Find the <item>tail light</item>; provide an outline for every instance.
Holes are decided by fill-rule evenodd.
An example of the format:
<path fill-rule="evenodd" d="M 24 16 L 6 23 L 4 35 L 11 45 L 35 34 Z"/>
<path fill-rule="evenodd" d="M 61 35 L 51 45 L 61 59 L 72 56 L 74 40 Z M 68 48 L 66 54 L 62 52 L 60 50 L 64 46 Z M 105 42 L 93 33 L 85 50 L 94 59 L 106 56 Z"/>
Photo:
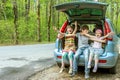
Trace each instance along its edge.
<path fill-rule="evenodd" d="M 66 20 L 62 26 L 60 30 L 60 32 L 64 33 L 68 24 L 68 20 Z"/>
<path fill-rule="evenodd" d="M 61 59 L 63 57 L 61 56 L 57 56 L 57 58 Z"/>
<path fill-rule="evenodd" d="M 109 34 L 107 33 L 111 32 L 110 27 L 107 21 L 105 21 L 104 27 L 105 25 L 104 30 L 104 35 Z M 112 37 L 107 37 L 109 38 L 105 38 L 108 40 L 112 41 Z"/>
<path fill-rule="evenodd" d="M 106 63 L 108 61 L 106 60 L 99 60 L 99 63 Z"/>

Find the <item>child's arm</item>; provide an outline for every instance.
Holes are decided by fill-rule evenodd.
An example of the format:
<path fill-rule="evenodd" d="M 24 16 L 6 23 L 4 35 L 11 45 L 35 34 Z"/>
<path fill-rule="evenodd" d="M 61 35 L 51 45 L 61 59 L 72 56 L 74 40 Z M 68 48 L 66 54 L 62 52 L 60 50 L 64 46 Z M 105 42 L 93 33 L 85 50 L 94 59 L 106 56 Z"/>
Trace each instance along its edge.
<path fill-rule="evenodd" d="M 64 35 L 62 34 L 58 34 L 57 38 L 58 37 L 60 39 L 64 37 Z"/>
<path fill-rule="evenodd" d="M 87 33 L 84 33 L 82 34 L 90 38 L 95 38 L 96 36 L 91 35 Z"/>
<path fill-rule="evenodd" d="M 72 34 L 76 34 L 77 28 L 77 21 L 75 21 L 75 28 Z"/>
<path fill-rule="evenodd" d="M 58 34 L 57 37 L 60 39 L 64 37 L 65 33 L 60 32 L 54 25 L 53 28 Z"/>
<path fill-rule="evenodd" d="M 64 37 L 65 35 L 66 34 L 59 31 L 58 34 L 58 38 L 60 39 Z"/>
<path fill-rule="evenodd" d="M 111 32 L 110 33 L 106 34 L 108 35 L 102 36 L 102 39 L 104 39 L 108 37 L 109 36 L 111 36 L 115 33 Z"/>
<path fill-rule="evenodd" d="M 106 40 L 102 40 L 94 38 L 90 38 L 90 40 L 95 41 L 102 43 L 106 43 Z"/>
<path fill-rule="evenodd" d="M 77 21 L 75 21 L 75 28 L 72 34 L 68 34 L 65 36 L 75 36 L 76 35 L 77 27 Z"/>

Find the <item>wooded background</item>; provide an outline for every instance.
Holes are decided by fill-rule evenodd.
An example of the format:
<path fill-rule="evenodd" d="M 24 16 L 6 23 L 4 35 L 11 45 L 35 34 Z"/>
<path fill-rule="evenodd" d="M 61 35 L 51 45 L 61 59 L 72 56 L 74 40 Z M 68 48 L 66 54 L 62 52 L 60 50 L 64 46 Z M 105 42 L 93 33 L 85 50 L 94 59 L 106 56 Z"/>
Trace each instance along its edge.
<path fill-rule="evenodd" d="M 0 44 L 19 44 L 35 42 L 54 42 L 56 38 L 57 33 L 53 30 L 53 26 L 56 26 L 61 27 L 63 23 L 67 18 L 67 17 L 64 13 L 60 13 L 56 11 L 53 7 L 54 5 L 66 2 L 74 1 L 78 1 L 76 0 L 0 0 Z M 101 2 L 106 2 L 109 4 L 106 15 L 107 15 L 108 19 L 109 18 L 113 21 L 115 28 L 116 32 L 119 33 L 120 33 L 120 13 L 120 0 L 98 0 Z"/>

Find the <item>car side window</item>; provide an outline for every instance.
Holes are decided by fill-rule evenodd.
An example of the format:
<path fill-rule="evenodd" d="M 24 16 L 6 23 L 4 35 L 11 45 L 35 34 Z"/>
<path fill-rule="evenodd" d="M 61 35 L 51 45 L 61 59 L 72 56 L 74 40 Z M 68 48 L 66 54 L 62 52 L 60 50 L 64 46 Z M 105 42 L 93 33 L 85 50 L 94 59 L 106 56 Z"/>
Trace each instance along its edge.
<path fill-rule="evenodd" d="M 111 27 L 115 34 L 117 32 L 114 28 L 114 25 L 110 20 L 110 25 Z"/>
<path fill-rule="evenodd" d="M 120 33 L 119 33 L 117 35 L 120 39 Z"/>
<path fill-rule="evenodd" d="M 113 31 L 118 34 L 117 35 L 120 39 L 120 33 L 117 33 L 118 32 L 116 28 L 115 30 Z M 115 26 L 111 23 L 111 24 L 113 27 L 112 28 Z"/>

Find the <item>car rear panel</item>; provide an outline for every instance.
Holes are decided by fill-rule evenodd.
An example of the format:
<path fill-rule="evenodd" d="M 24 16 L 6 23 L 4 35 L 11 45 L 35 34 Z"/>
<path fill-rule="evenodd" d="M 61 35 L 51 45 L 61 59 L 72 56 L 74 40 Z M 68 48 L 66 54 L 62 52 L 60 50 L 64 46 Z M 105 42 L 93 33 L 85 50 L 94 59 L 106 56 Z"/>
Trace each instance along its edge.
<path fill-rule="evenodd" d="M 114 50 L 114 42 L 112 41 L 108 41 L 105 47 L 104 53 L 100 56 L 99 61 L 99 65 L 98 63 L 99 66 L 97 67 L 104 68 L 111 68 L 116 65 L 118 57 L 118 52 L 117 54 Z M 56 45 L 56 49 L 54 51 L 54 56 L 55 60 L 57 63 L 61 63 L 62 55 L 62 50 L 61 49 L 57 47 L 59 45 Z M 77 65 L 81 66 L 84 66 L 85 61 L 84 60 L 84 55 L 83 54 L 78 57 L 80 57 L 79 64 Z M 68 64 L 69 64 L 69 61 L 66 57 L 65 63 Z M 94 60 L 92 64 L 93 66 L 94 64 Z M 55 41 L 57 42 L 60 40 Z"/>
<path fill-rule="evenodd" d="M 117 59 L 118 54 L 116 53 L 106 52 L 108 53 L 103 53 L 108 55 L 103 56 L 105 55 L 100 56 L 99 61 L 98 67 L 101 68 L 113 68 L 111 67 L 115 66 Z M 57 52 L 57 48 L 54 52 L 54 56 L 55 60 L 57 63 L 61 63 L 62 56 L 61 58 L 62 55 L 62 52 Z M 80 57 L 79 64 L 77 65 L 81 66 L 84 66 L 85 61 L 84 60 L 84 55 L 83 54 L 78 57 Z M 69 64 L 69 60 L 67 58 L 65 61 L 66 64 Z M 94 64 L 95 63 L 92 63 L 92 67 Z"/>

